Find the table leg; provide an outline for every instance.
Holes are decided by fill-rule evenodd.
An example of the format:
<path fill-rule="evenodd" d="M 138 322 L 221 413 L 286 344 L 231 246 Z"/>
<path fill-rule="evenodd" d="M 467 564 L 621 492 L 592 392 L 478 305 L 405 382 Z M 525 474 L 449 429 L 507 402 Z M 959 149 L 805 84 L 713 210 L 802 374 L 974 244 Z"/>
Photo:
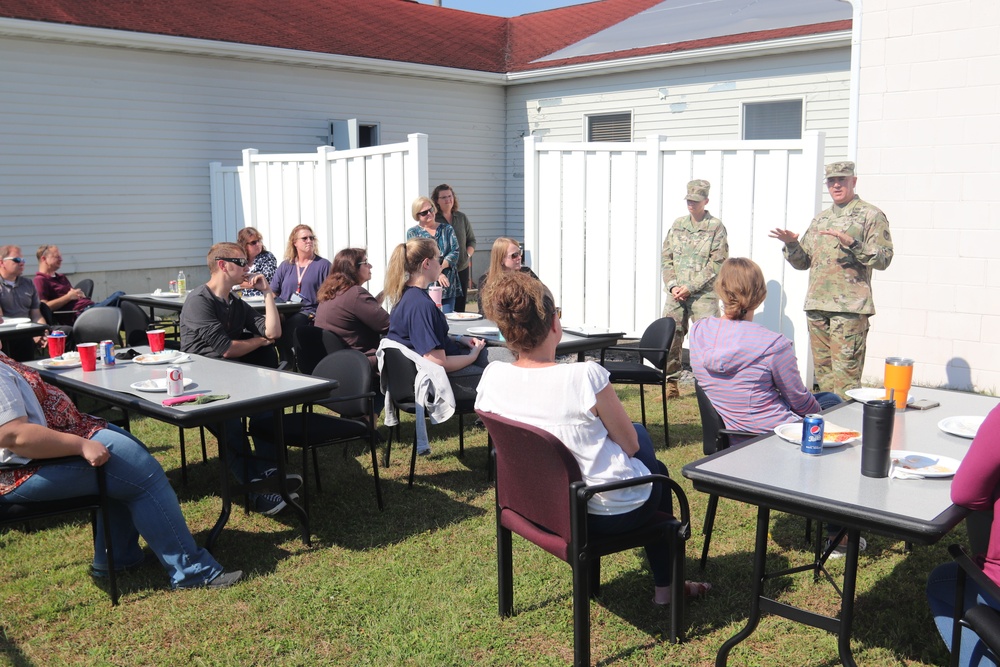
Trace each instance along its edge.
<path fill-rule="evenodd" d="M 742 630 L 725 642 L 718 652 L 716 660 L 716 667 L 726 667 L 728 659 L 728 655 L 731 649 L 748 637 L 756 628 L 759 622 L 761 614 L 760 602 L 763 594 L 769 527 L 769 509 L 761 505 L 758 510 L 751 597 L 751 608 L 747 623 Z"/>
<path fill-rule="evenodd" d="M 220 471 L 220 492 L 222 503 L 222 508 L 218 519 L 210 532 L 206 541 L 205 548 L 211 553 L 215 543 L 229 519 L 231 512 L 231 494 L 227 447 L 220 441 L 218 446 Z M 218 433 L 223 433 L 223 425 L 218 424 Z"/>
<path fill-rule="evenodd" d="M 853 657 L 850 642 L 853 618 L 859 553 L 860 553 L 860 529 L 850 528 L 848 532 L 847 554 L 845 560 L 844 579 L 838 639 L 839 656 L 844 667 L 857 667 Z"/>

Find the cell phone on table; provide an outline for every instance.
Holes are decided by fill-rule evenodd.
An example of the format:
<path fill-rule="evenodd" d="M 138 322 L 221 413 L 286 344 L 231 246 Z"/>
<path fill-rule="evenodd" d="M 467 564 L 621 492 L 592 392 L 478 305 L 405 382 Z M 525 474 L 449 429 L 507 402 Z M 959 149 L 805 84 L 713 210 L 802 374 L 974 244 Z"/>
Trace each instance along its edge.
<path fill-rule="evenodd" d="M 925 410 L 937 407 L 941 404 L 939 402 L 927 399 L 918 399 L 908 406 L 918 410 Z"/>

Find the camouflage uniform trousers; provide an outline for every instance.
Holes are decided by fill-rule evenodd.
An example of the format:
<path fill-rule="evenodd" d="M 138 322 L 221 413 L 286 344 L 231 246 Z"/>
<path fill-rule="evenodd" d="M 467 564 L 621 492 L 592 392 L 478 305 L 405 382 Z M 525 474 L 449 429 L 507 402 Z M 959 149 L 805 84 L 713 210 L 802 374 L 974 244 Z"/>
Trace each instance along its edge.
<path fill-rule="evenodd" d="M 813 357 L 815 378 L 820 390 L 834 392 L 843 399 L 847 398 L 845 391 L 860 386 L 866 351 L 866 340 L 869 327 L 869 316 L 855 313 L 841 313 L 810 310 L 806 312 L 811 349 Z"/>
<path fill-rule="evenodd" d="M 676 378 L 682 370 L 681 360 L 683 340 L 688 331 L 690 323 L 706 317 L 718 317 L 720 313 L 719 308 L 719 300 L 715 292 L 710 291 L 693 294 L 685 301 L 680 302 L 667 295 L 663 311 L 663 317 L 671 317 L 676 323 L 676 329 L 667 358 L 666 371 L 667 376 Z"/>

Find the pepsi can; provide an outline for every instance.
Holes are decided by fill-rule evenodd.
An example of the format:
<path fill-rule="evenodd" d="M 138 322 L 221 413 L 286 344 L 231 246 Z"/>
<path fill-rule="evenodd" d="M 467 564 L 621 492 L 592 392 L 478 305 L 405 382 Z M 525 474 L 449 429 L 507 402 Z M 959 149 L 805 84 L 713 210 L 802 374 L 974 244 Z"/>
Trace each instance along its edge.
<path fill-rule="evenodd" d="M 166 377 L 167 395 L 172 397 L 181 395 L 184 390 L 184 383 L 182 370 L 180 366 L 169 366 L 166 370 Z"/>
<path fill-rule="evenodd" d="M 114 343 L 110 340 L 104 340 L 99 343 L 98 354 L 99 358 L 104 365 L 109 366 L 113 366 L 116 362 L 114 352 Z"/>
<path fill-rule="evenodd" d="M 805 416 L 803 423 L 803 429 L 801 443 L 801 449 L 802 453 L 812 455 L 818 455 L 822 453 L 823 448 L 824 426 L 824 420 L 822 415 L 818 414 L 810 414 Z"/>

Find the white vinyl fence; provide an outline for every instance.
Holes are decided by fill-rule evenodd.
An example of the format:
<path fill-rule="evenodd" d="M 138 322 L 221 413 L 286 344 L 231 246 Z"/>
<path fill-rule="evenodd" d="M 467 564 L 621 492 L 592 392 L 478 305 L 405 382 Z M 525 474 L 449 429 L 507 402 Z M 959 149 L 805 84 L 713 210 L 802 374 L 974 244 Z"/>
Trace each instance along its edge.
<path fill-rule="evenodd" d="M 373 294 L 381 291 L 386 264 L 393 248 L 405 235 L 406 229 L 414 224 L 410 216 L 410 201 L 428 191 L 427 134 L 411 134 L 406 143 L 339 151 L 323 145 L 313 154 L 260 154 L 254 149 L 243 150 L 243 164 L 239 166 L 210 165 L 213 229 L 213 242 L 234 241 L 240 228 L 252 226 L 260 231 L 268 248 L 280 261 L 290 232 L 296 225 L 307 224 L 318 234 L 318 254 L 331 260 L 338 250 L 347 247 L 363 247 L 368 249 L 374 277 L 368 288 Z"/>
<path fill-rule="evenodd" d="M 753 319 L 793 340 L 803 378 L 812 377 L 803 309 L 807 273 L 793 270 L 783 259 L 780 242 L 767 236 L 776 226 L 802 233 L 819 210 L 824 134 L 808 132 L 802 140 L 764 141 L 673 142 L 656 135 L 633 143 L 554 143 L 525 137 L 525 235 L 526 261 L 553 292 L 564 323 L 607 327 L 638 335 L 661 314 L 664 296 L 660 274 L 661 243 L 673 220 L 685 214 L 686 181 L 698 178 L 711 182 L 708 210 L 726 224 L 731 256 L 748 256 L 760 265 L 768 283 L 768 300 Z"/>

